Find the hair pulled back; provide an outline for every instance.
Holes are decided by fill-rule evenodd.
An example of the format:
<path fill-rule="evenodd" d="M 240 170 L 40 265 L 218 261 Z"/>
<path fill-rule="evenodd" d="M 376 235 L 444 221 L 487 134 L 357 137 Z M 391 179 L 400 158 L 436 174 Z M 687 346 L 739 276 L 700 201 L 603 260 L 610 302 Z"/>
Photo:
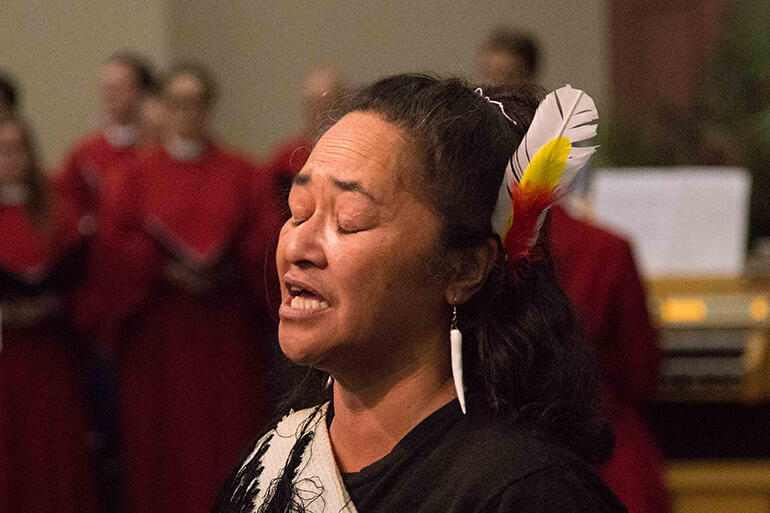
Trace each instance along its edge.
<path fill-rule="evenodd" d="M 549 258 L 547 222 L 531 260 L 508 262 L 502 253 L 483 286 L 468 302 L 457 309 L 463 340 L 464 377 L 469 397 L 469 409 L 481 404 L 495 414 L 513 415 L 519 422 L 525 422 L 586 460 L 597 464 L 610 457 L 613 440 L 609 426 L 597 415 L 594 405 L 597 382 L 594 364 L 581 341 L 581 333 L 568 299 L 559 287 Z M 441 218 L 443 250 L 458 251 L 476 247 L 495 235 L 490 224 L 506 164 L 528 129 L 544 91 L 529 85 L 516 89 L 485 89 L 482 96 L 463 80 L 408 74 L 388 77 L 361 89 L 339 105 L 327 121 L 331 124 L 353 110 L 373 112 L 401 129 L 421 161 L 420 196 Z M 505 113 L 486 99 L 484 95 L 502 103 Z"/>

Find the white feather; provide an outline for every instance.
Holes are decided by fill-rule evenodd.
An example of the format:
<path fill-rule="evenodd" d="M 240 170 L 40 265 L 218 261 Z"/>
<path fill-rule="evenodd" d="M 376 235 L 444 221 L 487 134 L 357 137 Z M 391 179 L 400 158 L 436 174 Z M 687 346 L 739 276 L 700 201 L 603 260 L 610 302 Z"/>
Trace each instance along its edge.
<path fill-rule="evenodd" d="M 505 238 L 508 221 L 511 214 L 511 208 L 512 200 L 510 190 L 515 179 L 512 170 L 510 160 L 505 170 L 503 180 L 498 191 L 498 197 L 491 220 L 492 228 L 500 237 L 502 242 Z"/>
<path fill-rule="evenodd" d="M 599 117 L 593 100 L 583 91 L 567 85 L 548 94 L 538 107 L 531 125 L 513 157 L 514 174 L 520 181 L 531 159 L 541 146 L 558 137 L 568 137 L 573 146 L 565 168 L 556 192 L 565 190 L 577 173 L 589 159 L 596 146 L 575 146 L 596 136 L 597 126 L 594 122 Z"/>

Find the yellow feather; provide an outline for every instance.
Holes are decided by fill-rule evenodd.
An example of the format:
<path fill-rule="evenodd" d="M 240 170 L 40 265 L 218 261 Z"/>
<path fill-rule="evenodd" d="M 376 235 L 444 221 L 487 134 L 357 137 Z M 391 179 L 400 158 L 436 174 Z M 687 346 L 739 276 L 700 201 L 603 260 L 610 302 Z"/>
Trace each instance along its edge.
<path fill-rule="evenodd" d="M 523 188 L 534 187 L 536 188 L 545 186 L 552 190 L 556 187 L 565 169 L 567 160 L 571 150 L 571 143 L 568 137 L 557 137 L 544 144 L 533 156 L 524 172 L 519 186 Z"/>

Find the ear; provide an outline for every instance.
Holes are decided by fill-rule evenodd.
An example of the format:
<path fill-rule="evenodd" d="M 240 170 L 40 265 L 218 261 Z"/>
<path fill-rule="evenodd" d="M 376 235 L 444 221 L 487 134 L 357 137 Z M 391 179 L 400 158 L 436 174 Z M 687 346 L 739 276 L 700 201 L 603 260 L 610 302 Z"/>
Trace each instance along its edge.
<path fill-rule="evenodd" d="M 483 244 L 477 247 L 458 253 L 457 262 L 453 267 L 454 271 L 446 287 L 445 296 L 446 301 L 452 305 L 461 305 L 468 301 L 476 291 L 481 288 L 494 265 L 497 259 L 499 250 L 499 243 L 496 238 L 488 238 Z"/>

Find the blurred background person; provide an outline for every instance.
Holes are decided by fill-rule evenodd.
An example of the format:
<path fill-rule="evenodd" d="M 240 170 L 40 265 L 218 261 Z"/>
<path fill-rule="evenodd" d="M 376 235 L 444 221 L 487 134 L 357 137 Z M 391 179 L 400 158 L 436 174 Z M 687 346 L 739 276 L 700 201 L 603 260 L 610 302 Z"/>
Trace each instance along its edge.
<path fill-rule="evenodd" d="M 476 61 L 476 71 L 479 83 L 495 86 L 504 86 L 508 87 L 531 82 L 537 84 L 539 77 L 541 55 L 536 40 L 528 34 L 505 27 L 498 27 L 492 31 L 477 52 Z"/>
<path fill-rule="evenodd" d="M 93 236 L 99 225 L 103 199 L 135 160 L 139 151 L 141 110 L 145 97 L 153 91 L 155 82 L 151 68 L 141 56 L 128 52 L 119 52 L 108 57 L 101 65 L 98 79 L 104 118 L 104 126 L 85 136 L 69 150 L 55 179 L 56 193 L 77 220 L 77 227 L 87 244 L 81 260 L 85 268 L 99 267 L 113 256 L 93 253 Z M 102 510 L 111 511 L 120 502 L 118 486 L 119 470 L 116 425 L 118 416 L 115 359 L 106 340 L 111 335 L 105 330 L 98 329 L 101 304 L 89 302 L 89 298 L 99 297 L 90 289 L 101 286 L 84 277 L 74 293 L 72 300 L 72 324 L 76 327 L 83 351 L 80 356 L 85 375 L 85 389 L 93 429 L 91 436 L 95 452 Z M 112 291 L 120 304 L 120 291 Z"/>
<path fill-rule="evenodd" d="M 141 147 L 147 148 L 159 145 L 163 143 L 166 131 L 166 111 L 160 94 L 155 92 L 145 95 L 141 103 L 138 127 L 138 133 L 137 144 Z"/>
<path fill-rule="evenodd" d="M 639 411 L 640 406 L 652 397 L 659 373 L 662 354 L 658 344 L 657 333 L 647 309 L 645 289 L 637 270 L 629 243 L 624 239 L 583 219 L 579 209 L 569 207 L 580 203 L 568 197 L 552 209 L 550 233 L 553 260 L 560 284 L 571 300 L 583 328 L 586 341 L 592 349 L 601 367 L 600 406 L 615 428 L 616 440 L 613 458 L 601 468 L 601 475 L 632 513 L 660 513 L 668 511 L 668 496 L 664 481 L 665 461 Z M 492 32 L 479 51 L 477 66 L 480 82 L 505 87 L 516 87 L 537 80 L 540 53 L 534 40 L 510 29 L 498 28 Z M 573 187 L 584 186 L 587 172 L 583 170 Z"/>
<path fill-rule="evenodd" d="M 101 99 L 106 117 L 104 126 L 80 140 L 68 153 L 63 162 L 59 178 L 63 195 L 82 219 L 81 230 L 86 233 L 93 232 L 96 227 L 96 216 L 105 182 L 110 180 L 109 173 L 119 173 L 133 162 L 136 156 L 142 100 L 154 87 L 154 80 L 151 69 L 141 56 L 130 53 L 116 53 L 107 59 L 102 66 L 99 76 Z"/>
<path fill-rule="evenodd" d="M 104 222 L 96 240 L 94 264 L 88 280 L 96 284 L 90 303 L 103 331 L 111 331 L 119 374 L 122 443 L 125 462 L 125 496 L 127 513 L 154 511 L 192 513 L 209 511 L 218 490 L 249 438 L 262 427 L 270 413 L 267 382 L 268 342 L 273 328 L 268 296 L 276 300 L 278 291 L 266 289 L 265 275 L 275 282 L 274 258 L 269 247 L 279 224 L 270 174 L 245 159 L 226 150 L 212 139 L 209 126 L 217 88 L 207 69 L 195 64 L 178 64 L 167 74 L 162 91 L 166 128 L 163 144 L 147 150 L 105 199 Z"/>
<path fill-rule="evenodd" d="M 571 213 L 565 206 L 554 206 L 551 220 L 551 249 L 560 284 L 571 300 L 583 327 L 584 335 L 600 364 L 602 380 L 599 393 L 600 407 L 615 429 L 616 440 L 613 458 L 601 468 L 601 475 L 632 513 L 659 513 L 668 511 L 668 501 L 664 478 L 665 460 L 640 413 L 640 406 L 652 398 L 658 378 L 662 354 L 658 344 L 657 333 L 647 309 L 645 289 L 636 267 L 630 244 L 619 236 Z"/>
<path fill-rule="evenodd" d="M 68 324 L 68 296 L 78 282 L 82 246 L 75 219 L 66 212 L 51 194 L 38 163 L 30 131 L 25 124 L 12 116 L 0 122 L 0 311 L 2 315 L 0 339 L 0 512 L 94 512 L 96 508 L 95 481 L 86 441 L 86 417 L 81 387 L 78 342 Z"/>
<path fill-rule="evenodd" d="M 18 102 L 18 96 L 17 89 L 14 82 L 11 77 L 0 71 L 0 121 L 4 121 L 12 116 L 16 110 Z"/>
<path fill-rule="evenodd" d="M 320 66 L 313 70 L 304 77 L 300 90 L 300 97 L 302 108 L 303 127 L 301 133 L 279 145 L 272 153 L 269 159 L 269 166 L 276 182 L 276 186 L 280 195 L 280 204 L 288 217 L 288 210 L 287 201 L 292 179 L 303 166 L 309 155 L 320 125 L 324 121 L 321 117 L 328 104 L 343 93 L 346 87 L 346 79 L 334 66 Z"/>

